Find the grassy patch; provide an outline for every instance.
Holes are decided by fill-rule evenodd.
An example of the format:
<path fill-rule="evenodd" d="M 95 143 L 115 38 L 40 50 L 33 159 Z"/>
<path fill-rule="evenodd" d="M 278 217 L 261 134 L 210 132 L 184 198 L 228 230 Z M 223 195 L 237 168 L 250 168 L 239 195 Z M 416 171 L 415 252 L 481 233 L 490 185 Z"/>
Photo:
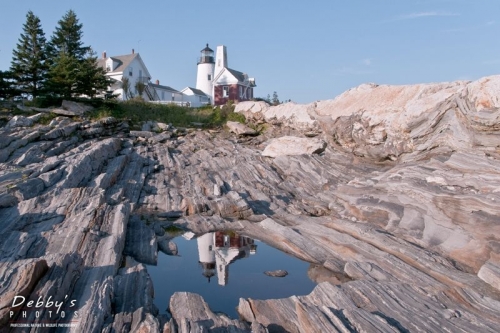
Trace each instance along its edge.
<path fill-rule="evenodd" d="M 243 115 L 234 113 L 234 107 L 227 109 L 225 105 L 221 108 L 212 108 L 211 106 L 199 108 L 192 108 L 180 106 L 173 104 L 156 104 L 134 99 L 122 102 L 112 101 L 102 103 L 98 108 L 90 113 L 90 118 L 95 120 L 105 117 L 112 116 L 118 119 L 125 119 L 130 120 L 132 124 L 137 124 L 149 120 L 165 123 L 170 123 L 174 126 L 179 127 L 190 127 L 194 123 L 200 123 L 205 127 L 213 127 L 220 126 L 228 120 L 243 122 L 244 124 L 245 119 Z"/>
<path fill-rule="evenodd" d="M 57 114 L 51 113 L 46 113 L 42 115 L 38 122 L 39 123 L 43 125 L 48 125 L 52 120 L 58 116 Z"/>
<path fill-rule="evenodd" d="M 171 233 L 183 232 L 185 231 L 181 228 L 175 225 L 171 225 L 164 228 L 165 233 L 166 232 Z"/>

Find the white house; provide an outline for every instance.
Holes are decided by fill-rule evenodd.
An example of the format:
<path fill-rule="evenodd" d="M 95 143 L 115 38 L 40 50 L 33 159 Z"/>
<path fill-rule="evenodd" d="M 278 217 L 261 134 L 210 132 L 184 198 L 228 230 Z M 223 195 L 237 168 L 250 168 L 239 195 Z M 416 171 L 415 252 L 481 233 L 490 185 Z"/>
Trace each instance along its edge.
<path fill-rule="evenodd" d="M 137 85 L 140 81 L 144 86 L 144 90 L 142 94 L 143 99 L 147 101 L 170 103 L 183 104 L 183 94 L 175 89 L 160 84 L 159 79 L 154 83 L 151 82 L 151 75 L 143 61 L 139 53 L 135 53 L 133 48 L 132 53 L 127 55 L 114 56 L 108 57 L 104 51 L 101 59 L 98 59 L 98 65 L 105 69 L 108 76 L 113 82 L 110 88 L 119 100 L 126 100 L 139 95 Z M 124 93 L 124 78 L 128 79 L 129 85 L 128 94 Z"/>
<path fill-rule="evenodd" d="M 180 91 L 184 96 L 184 100 L 188 102 L 191 107 L 199 107 L 203 106 L 208 105 L 211 103 L 210 97 L 203 92 L 202 90 L 190 87 L 187 87 Z"/>
<path fill-rule="evenodd" d="M 160 85 L 160 81 L 156 79 L 155 83 L 149 83 L 149 87 L 151 87 L 157 93 L 156 99 L 152 100 L 153 102 L 164 103 L 172 103 L 180 105 L 186 105 L 190 101 L 186 101 L 185 95 L 181 92 L 168 86 Z"/>

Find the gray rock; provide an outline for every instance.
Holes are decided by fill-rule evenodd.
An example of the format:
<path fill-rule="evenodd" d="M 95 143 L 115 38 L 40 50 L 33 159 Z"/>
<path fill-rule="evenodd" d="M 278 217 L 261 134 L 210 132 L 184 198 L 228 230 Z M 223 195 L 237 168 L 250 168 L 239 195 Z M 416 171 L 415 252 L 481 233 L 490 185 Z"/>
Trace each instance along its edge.
<path fill-rule="evenodd" d="M 116 290 L 114 297 L 115 315 L 112 327 L 112 331 L 122 331 L 128 328 L 134 332 L 144 331 L 155 332 L 159 332 L 159 321 L 155 316 L 158 312 L 153 302 L 154 296 L 154 291 L 152 282 L 144 265 L 137 263 L 131 258 L 127 256 L 127 266 L 119 270 L 114 282 L 114 290 Z M 140 291 L 141 296 L 137 298 L 137 291 Z"/>
<path fill-rule="evenodd" d="M 166 131 L 170 130 L 171 129 L 171 125 L 159 122 L 158 121 L 157 125 L 161 130 Z"/>
<path fill-rule="evenodd" d="M 158 241 L 158 249 L 164 253 L 168 255 L 174 256 L 178 255 L 178 250 L 177 246 L 174 242 L 169 239 L 162 239 Z"/>
<path fill-rule="evenodd" d="M 409 331 L 496 332 L 500 324 L 498 273 L 500 248 L 497 240 L 500 192 L 500 154 L 498 150 L 499 76 L 476 81 L 399 87 L 368 85 L 355 88 L 332 101 L 315 102 L 305 106 L 296 104 L 268 107 L 259 104 L 243 111 L 257 122 L 268 122 L 260 138 L 230 139 L 225 131 L 184 131 L 185 137 L 160 143 L 121 135 L 127 126 L 79 121 L 69 136 L 48 126 L 0 128 L 0 273 L 1 279 L 0 318 L 7 318 L 8 303 L 18 291 L 35 300 L 40 294 L 77 300 L 79 328 L 82 332 L 189 330 L 322 332 L 343 331 Z M 152 301 L 152 288 L 145 266 L 123 256 L 125 252 L 144 262 L 155 263 L 158 249 L 174 250 L 167 237 L 152 226 L 169 226 L 174 223 L 190 233 L 186 238 L 217 230 L 230 230 L 246 235 L 313 264 L 307 272 L 319 285 L 308 295 L 271 300 L 240 299 L 239 311 L 243 322 L 213 313 L 199 295 L 181 293 L 171 299 L 172 318 L 159 319 Z M 322 154 L 281 155 L 271 159 L 262 157 L 263 141 L 285 136 L 329 142 Z M 30 313 L 26 321 L 39 324 L 41 320 Z M 73 125 L 62 121 L 55 125 L 60 130 Z M 82 132 L 92 129 L 102 129 L 86 138 Z M 319 133 L 316 139 L 303 138 L 308 132 Z M 167 284 L 174 277 L 164 276 Z M 43 308 L 40 319 L 48 315 Z"/>
<path fill-rule="evenodd" d="M 230 132 L 235 133 L 235 134 L 244 136 L 247 135 L 253 136 L 258 134 L 256 131 L 245 125 L 238 122 L 228 121 L 226 124 Z"/>
<path fill-rule="evenodd" d="M 105 117 L 99 120 L 100 123 L 106 126 L 109 126 L 117 123 L 119 121 L 115 118 L 110 116 L 111 117 Z"/>
<path fill-rule="evenodd" d="M 34 179 L 30 179 L 20 182 L 16 184 L 14 195 L 21 201 L 30 199 L 35 197 L 39 195 L 43 191 L 45 187 L 44 183 L 41 179 L 35 178 Z"/>
<path fill-rule="evenodd" d="M 148 131 L 130 131 L 129 134 L 129 136 L 133 137 L 146 138 L 151 138 L 154 134 Z"/>
<path fill-rule="evenodd" d="M 272 271 L 265 271 L 264 274 L 271 277 L 284 277 L 288 275 L 288 272 L 285 270 L 276 270 Z"/>
<path fill-rule="evenodd" d="M 67 116 L 83 116 L 85 113 L 95 109 L 91 106 L 80 103 L 71 101 L 63 100 L 61 108 L 56 108 L 51 110 L 51 112 L 57 114 Z"/>
<path fill-rule="evenodd" d="M 18 199 L 13 195 L 6 193 L 1 193 L 0 196 L 0 208 L 12 207 L 18 204 Z"/>
<path fill-rule="evenodd" d="M 148 139 L 149 142 L 154 143 L 162 143 L 166 141 L 171 138 L 171 133 L 167 132 L 164 132 L 153 136 Z"/>
<path fill-rule="evenodd" d="M 6 127 L 30 127 L 32 126 L 34 122 L 33 120 L 28 118 L 28 117 L 21 116 L 17 115 L 19 116 L 15 116 L 7 123 Z"/>
<path fill-rule="evenodd" d="M 225 316 L 214 314 L 210 309 L 208 305 L 201 296 L 193 293 L 183 292 L 176 292 L 171 298 L 169 308 L 173 318 L 177 324 L 179 333 L 185 333 L 192 332 L 191 329 L 195 329 L 200 332 L 212 330 L 212 331 L 223 330 L 226 328 L 231 327 L 231 332 L 237 333 L 240 332 L 249 332 L 249 327 L 243 322 L 236 320 L 232 320 Z"/>
<path fill-rule="evenodd" d="M 132 257 L 137 261 L 144 264 L 156 265 L 157 261 L 157 247 L 158 249 L 157 240 L 154 231 L 146 225 L 144 221 L 134 218 L 129 221 L 127 229 L 127 234 L 124 253 Z"/>

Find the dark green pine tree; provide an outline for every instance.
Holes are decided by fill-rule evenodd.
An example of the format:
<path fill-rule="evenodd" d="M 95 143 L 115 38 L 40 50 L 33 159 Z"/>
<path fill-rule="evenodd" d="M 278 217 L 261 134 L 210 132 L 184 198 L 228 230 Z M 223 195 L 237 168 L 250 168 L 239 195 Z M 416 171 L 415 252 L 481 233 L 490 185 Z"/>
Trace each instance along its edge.
<path fill-rule="evenodd" d="M 70 55 L 61 52 L 53 62 L 49 74 L 48 87 L 52 93 L 63 98 L 70 99 L 77 91 L 77 76 L 79 68 L 79 63 L 77 59 Z"/>
<path fill-rule="evenodd" d="M 11 72 L 7 71 L 0 71 L 0 99 L 9 99 L 13 97 L 17 96 L 21 93 L 18 90 L 14 80 Z"/>
<path fill-rule="evenodd" d="M 99 95 L 104 95 L 103 93 L 107 90 L 111 83 L 110 79 L 106 75 L 104 68 L 97 66 L 97 58 L 94 52 L 89 50 L 85 59 L 79 63 L 77 74 L 76 93 L 93 98 Z"/>
<path fill-rule="evenodd" d="M 47 75 L 48 66 L 46 48 L 46 39 L 39 18 L 29 11 L 26 17 L 26 22 L 23 26 L 23 30 L 13 53 L 13 58 L 11 64 L 11 72 L 13 77 L 20 92 L 26 95 L 36 98 L 43 90 Z"/>
<path fill-rule="evenodd" d="M 53 34 L 49 43 L 49 50 L 51 58 L 55 59 L 62 53 L 69 55 L 78 60 L 83 60 L 90 49 L 90 46 L 84 46 L 82 41 L 83 33 L 82 29 L 83 25 L 79 21 L 74 10 L 70 10 L 58 21 L 58 25 Z"/>
<path fill-rule="evenodd" d="M 51 56 L 51 68 L 49 74 L 50 88 L 55 94 L 66 98 L 70 98 L 79 95 L 85 95 L 90 97 L 94 97 L 106 90 L 109 85 L 108 79 L 105 75 L 105 71 L 97 66 L 97 59 L 90 46 L 84 46 L 82 40 L 83 34 L 82 30 L 83 26 L 79 21 L 74 11 L 69 10 L 58 23 L 58 25 L 49 43 L 49 52 Z"/>
<path fill-rule="evenodd" d="M 280 103 L 277 92 L 275 90 L 273 93 L 272 99 L 271 101 L 272 105 L 279 105 Z"/>

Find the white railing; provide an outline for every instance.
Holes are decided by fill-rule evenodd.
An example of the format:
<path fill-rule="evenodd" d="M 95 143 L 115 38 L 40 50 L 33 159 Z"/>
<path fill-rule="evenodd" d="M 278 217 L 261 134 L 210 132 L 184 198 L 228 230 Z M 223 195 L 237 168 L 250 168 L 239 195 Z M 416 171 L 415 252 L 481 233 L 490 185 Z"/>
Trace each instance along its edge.
<path fill-rule="evenodd" d="M 189 107 L 191 103 L 188 101 L 149 101 L 150 103 L 161 104 L 174 104 L 180 106 L 185 106 Z"/>

